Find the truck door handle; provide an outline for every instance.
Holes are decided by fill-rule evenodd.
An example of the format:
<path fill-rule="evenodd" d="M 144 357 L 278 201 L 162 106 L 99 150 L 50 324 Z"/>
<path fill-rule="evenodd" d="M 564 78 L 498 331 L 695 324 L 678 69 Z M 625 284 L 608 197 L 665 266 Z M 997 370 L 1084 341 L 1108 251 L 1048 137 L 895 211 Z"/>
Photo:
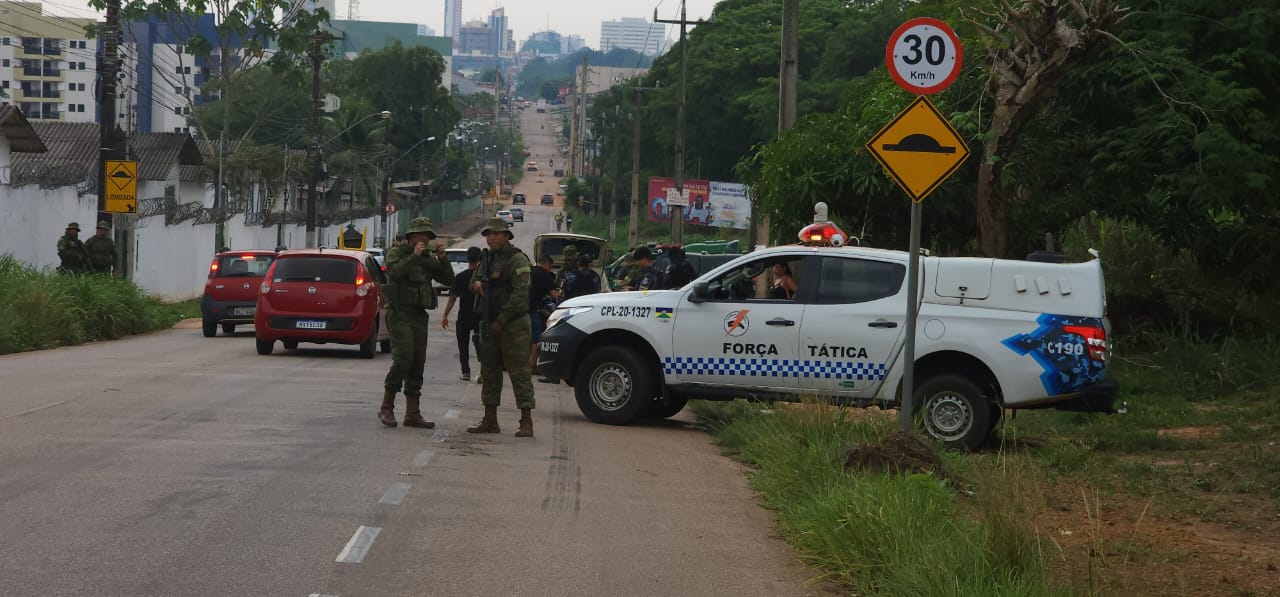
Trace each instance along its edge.
<path fill-rule="evenodd" d="M 879 320 L 868 323 L 868 327 L 879 328 L 895 328 L 898 326 L 897 322 L 894 322 L 881 319 Z"/>
<path fill-rule="evenodd" d="M 781 318 L 777 318 L 766 321 L 766 325 L 775 326 L 791 327 L 795 325 L 795 322 L 792 320 Z"/>

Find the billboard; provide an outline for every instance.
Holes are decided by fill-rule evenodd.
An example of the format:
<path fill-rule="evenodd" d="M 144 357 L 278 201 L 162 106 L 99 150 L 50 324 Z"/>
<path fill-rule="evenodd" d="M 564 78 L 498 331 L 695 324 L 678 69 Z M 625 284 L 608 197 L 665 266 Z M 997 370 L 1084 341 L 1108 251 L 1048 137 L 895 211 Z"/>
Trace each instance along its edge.
<path fill-rule="evenodd" d="M 692 225 L 745 229 L 749 228 L 751 209 L 746 187 L 742 184 L 700 180 L 686 180 L 683 188 L 689 202 L 683 213 L 685 224 Z M 667 194 L 675 189 L 674 178 L 650 177 L 648 185 L 648 206 L 649 220 L 655 222 L 670 222 L 670 206 Z"/>

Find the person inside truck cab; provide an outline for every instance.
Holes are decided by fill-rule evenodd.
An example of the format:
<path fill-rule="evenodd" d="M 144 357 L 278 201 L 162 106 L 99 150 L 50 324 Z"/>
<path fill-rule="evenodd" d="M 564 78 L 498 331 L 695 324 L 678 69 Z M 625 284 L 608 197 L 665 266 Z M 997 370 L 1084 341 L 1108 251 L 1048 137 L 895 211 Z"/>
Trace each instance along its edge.
<path fill-rule="evenodd" d="M 798 283 L 793 274 L 788 264 L 784 261 L 779 261 L 772 266 L 772 271 L 774 282 L 770 288 L 768 298 L 773 299 L 777 299 L 790 300 L 794 298 L 798 288 Z"/>

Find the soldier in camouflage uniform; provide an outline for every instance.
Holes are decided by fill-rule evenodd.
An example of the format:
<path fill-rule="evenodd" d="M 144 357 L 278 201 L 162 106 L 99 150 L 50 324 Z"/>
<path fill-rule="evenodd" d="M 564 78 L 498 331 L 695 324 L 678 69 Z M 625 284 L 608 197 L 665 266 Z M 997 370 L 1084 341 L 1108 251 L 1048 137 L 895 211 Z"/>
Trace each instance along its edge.
<path fill-rule="evenodd" d="M 521 416 L 516 437 L 533 437 L 531 411 L 535 405 L 529 354 L 531 342 L 531 325 L 529 317 L 529 291 L 532 266 L 527 256 L 510 243 L 514 236 L 507 224 L 499 218 L 491 218 L 482 232 L 490 249 L 471 280 L 478 299 L 477 314 L 483 328 L 486 321 L 489 328 L 483 329 L 479 352 L 483 382 L 481 398 L 485 409 L 484 417 L 478 424 L 467 429 L 471 433 L 498 433 L 497 408 L 500 404 L 503 368 L 508 372 Z"/>
<path fill-rule="evenodd" d="M 77 238 L 80 228 L 77 222 L 70 222 L 67 227 L 64 236 L 57 241 L 57 251 L 61 263 L 57 271 L 66 274 L 88 272 L 88 255 L 84 243 Z"/>
<path fill-rule="evenodd" d="M 554 288 L 559 289 L 563 292 L 563 285 L 566 276 L 577 269 L 577 263 L 579 255 L 577 247 L 573 245 L 569 245 L 564 248 L 563 263 L 555 278 Z"/>
<path fill-rule="evenodd" d="M 84 246 L 88 256 L 88 267 L 93 273 L 111 276 L 118 268 L 117 259 L 116 245 L 109 235 L 110 225 L 106 220 L 98 222 L 95 236 L 85 241 Z"/>
<path fill-rule="evenodd" d="M 430 218 L 420 217 L 412 220 L 406 234 L 406 242 L 396 244 L 387 253 L 385 259 L 388 283 L 382 288 L 388 303 L 386 317 L 392 350 L 392 365 L 384 381 L 384 393 L 378 416 L 381 423 L 388 427 L 395 427 L 394 407 L 395 395 L 403 388 L 406 400 L 405 427 L 434 429 L 434 423 L 423 419 L 420 412 L 420 399 L 426 356 L 426 347 L 429 317 L 427 311 L 436 307 L 436 294 L 431 284 L 432 280 L 447 285 L 451 283 L 454 276 L 446 258 L 444 244 L 435 244 L 436 237 Z"/>

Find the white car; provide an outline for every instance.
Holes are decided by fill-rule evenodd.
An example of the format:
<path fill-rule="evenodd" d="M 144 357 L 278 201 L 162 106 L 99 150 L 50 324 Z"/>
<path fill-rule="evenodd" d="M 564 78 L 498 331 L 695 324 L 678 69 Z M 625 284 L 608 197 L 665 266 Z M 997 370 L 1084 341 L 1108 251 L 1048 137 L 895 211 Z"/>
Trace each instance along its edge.
<path fill-rule="evenodd" d="M 513 214 L 508 210 L 499 210 L 496 215 L 496 217 L 500 218 L 510 226 L 512 226 L 515 222 Z"/>
<path fill-rule="evenodd" d="M 540 342 L 537 372 L 573 385 L 580 410 L 595 422 L 624 425 L 644 416 L 668 417 L 680 411 L 690 398 L 719 399 L 749 398 L 795 400 L 812 395 L 851 405 L 898 406 L 904 366 L 907 252 L 867 248 L 795 245 L 756 250 L 711 270 L 679 290 L 604 293 L 566 300 L 549 318 Z M 1007 409 L 1042 408 L 1111 413 L 1119 386 L 1107 378 L 1110 327 L 1105 315 L 1104 279 L 1099 259 L 1075 264 L 972 258 L 926 257 L 921 260 L 921 294 L 916 343 L 914 410 L 926 434 L 952 447 L 974 449 L 985 443 Z M 794 292 L 768 292 L 775 264 L 787 267 L 796 283 Z"/>
<path fill-rule="evenodd" d="M 446 250 L 446 257 L 455 276 L 468 268 L 467 256 L 467 248 L 451 248 Z M 450 288 L 433 282 L 438 294 L 442 294 L 449 293 Z"/>

